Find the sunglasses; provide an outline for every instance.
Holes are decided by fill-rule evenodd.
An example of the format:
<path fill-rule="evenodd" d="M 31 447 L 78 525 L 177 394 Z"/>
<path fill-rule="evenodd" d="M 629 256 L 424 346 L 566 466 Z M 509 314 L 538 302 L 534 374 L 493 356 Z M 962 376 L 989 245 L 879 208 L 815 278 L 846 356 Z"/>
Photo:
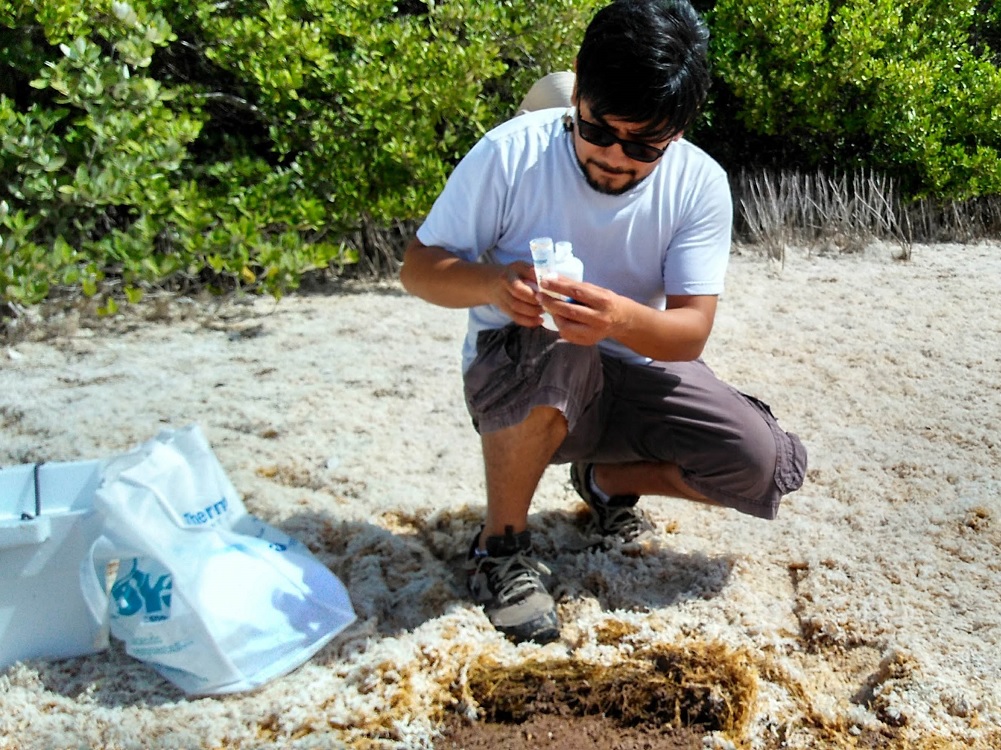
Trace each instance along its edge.
<path fill-rule="evenodd" d="M 667 148 L 658 148 L 648 144 L 619 138 L 613 133 L 601 126 L 586 120 L 577 111 L 576 118 L 578 131 L 582 139 L 596 146 L 604 148 L 616 143 L 620 146 L 624 154 L 631 159 L 644 163 L 652 163 L 663 156 Z"/>

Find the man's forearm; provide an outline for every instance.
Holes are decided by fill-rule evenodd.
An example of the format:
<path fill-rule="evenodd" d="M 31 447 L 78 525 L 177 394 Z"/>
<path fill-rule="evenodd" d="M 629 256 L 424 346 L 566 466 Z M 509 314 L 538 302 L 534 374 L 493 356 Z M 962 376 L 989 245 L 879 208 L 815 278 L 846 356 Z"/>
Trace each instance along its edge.
<path fill-rule="evenodd" d="M 668 310 L 657 310 L 636 303 L 636 316 L 629 327 L 619 331 L 616 340 L 642 355 L 661 361 L 688 361 L 696 359 L 701 355 L 711 329 L 711 319 L 707 321 L 705 313 L 699 309 L 683 308 Z"/>
<path fill-rule="evenodd" d="M 464 261 L 442 248 L 426 246 L 414 239 L 406 251 L 400 274 L 400 281 L 408 292 L 427 301 L 444 307 L 466 308 L 491 303 L 491 290 L 501 272 L 497 266 Z"/>

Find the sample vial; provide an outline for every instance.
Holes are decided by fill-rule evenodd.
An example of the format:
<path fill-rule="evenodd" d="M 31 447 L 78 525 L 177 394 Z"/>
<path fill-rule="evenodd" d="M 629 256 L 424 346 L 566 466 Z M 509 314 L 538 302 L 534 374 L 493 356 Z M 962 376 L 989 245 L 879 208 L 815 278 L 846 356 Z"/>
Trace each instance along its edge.
<path fill-rule="evenodd" d="M 583 264 L 581 260 L 573 255 L 572 243 L 565 241 L 553 242 L 551 238 L 545 237 L 531 240 L 530 245 L 537 279 L 540 283 L 545 279 L 555 278 L 560 276 L 577 281 L 583 281 Z M 543 313 L 543 326 L 552 330 L 557 330 L 557 326 L 549 313 Z M 570 298 L 547 289 L 542 289 L 546 294 L 563 301 L 574 301 Z"/>
<path fill-rule="evenodd" d="M 538 237 L 530 240 L 529 244 L 536 276 L 537 282 L 541 282 L 545 278 L 555 273 L 554 260 L 555 249 L 553 240 L 549 237 Z"/>

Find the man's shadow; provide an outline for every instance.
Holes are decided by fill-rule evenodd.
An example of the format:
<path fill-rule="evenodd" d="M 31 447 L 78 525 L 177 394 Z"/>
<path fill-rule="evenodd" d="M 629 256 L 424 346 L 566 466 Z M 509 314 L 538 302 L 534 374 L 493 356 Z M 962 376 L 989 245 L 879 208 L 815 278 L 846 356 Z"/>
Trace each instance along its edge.
<path fill-rule="evenodd" d="M 443 510 L 426 517 L 398 514 L 381 519 L 382 524 L 339 521 L 308 516 L 287 519 L 282 530 L 300 539 L 346 584 L 360 622 L 366 622 L 380 635 L 394 637 L 445 613 L 449 606 L 471 604 L 467 592 L 465 563 L 472 539 L 480 528 L 482 509 Z M 714 599 L 726 585 L 735 561 L 730 555 L 713 556 L 698 552 L 679 552 L 671 548 L 670 536 L 656 536 L 638 552 L 587 547 L 582 542 L 583 516 L 575 511 L 560 509 L 530 514 L 535 557 L 553 572 L 545 580 L 557 600 L 585 597 L 595 598 L 604 611 L 623 610 L 647 611 L 675 605 L 690 599 Z"/>

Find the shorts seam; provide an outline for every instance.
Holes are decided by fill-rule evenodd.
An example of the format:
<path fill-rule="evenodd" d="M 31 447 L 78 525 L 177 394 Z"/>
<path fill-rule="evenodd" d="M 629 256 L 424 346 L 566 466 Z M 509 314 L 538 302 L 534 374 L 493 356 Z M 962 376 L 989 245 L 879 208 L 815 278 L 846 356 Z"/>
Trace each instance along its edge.
<path fill-rule="evenodd" d="M 760 500 L 736 495 L 707 485 L 694 476 L 688 475 L 682 470 L 682 479 L 689 487 L 713 501 L 752 516 L 769 520 L 773 520 L 777 517 L 780 504 L 781 497 L 774 501 Z"/>
<path fill-rule="evenodd" d="M 579 416 L 575 417 L 572 425 L 567 412 L 574 411 L 581 411 L 571 407 L 576 406 L 571 393 L 566 390 L 550 386 L 532 392 L 525 398 L 505 407 L 499 411 L 503 412 L 503 416 L 480 415 L 479 422 L 477 429 L 480 434 L 493 432 L 517 425 L 524 421 L 531 409 L 537 406 L 545 406 L 556 408 L 568 421 L 568 432 L 572 430 Z"/>

